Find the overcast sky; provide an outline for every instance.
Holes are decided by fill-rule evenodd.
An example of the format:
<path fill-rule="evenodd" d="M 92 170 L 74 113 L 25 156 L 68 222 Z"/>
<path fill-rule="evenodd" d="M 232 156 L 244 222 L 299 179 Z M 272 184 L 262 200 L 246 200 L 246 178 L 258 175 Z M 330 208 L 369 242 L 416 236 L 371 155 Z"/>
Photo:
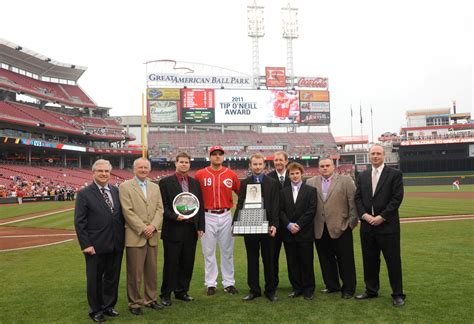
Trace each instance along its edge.
<path fill-rule="evenodd" d="M 331 97 L 331 129 L 335 136 L 351 135 L 350 105 L 354 111 L 353 123 L 354 135 L 360 135 L 359 104 L 362 103 L 364 134 L 371 136 L 370 108 L 372 105 L 375 136 L 387 131 L 397 132 L 405 122 L 405 110 L 451 107 L 453 99 L 457 101 L 458 112 L 472 112 L 473 74 L 473 6 L 470 0 L 432 1 L 410 0 L 387 1 L 379 0 L 336 0 L 330 1 L 308 0 L 290 1 L 299 11 L 299 38 L 294 41 L 294 70 L 296 76 L 323 76 L 329 78 Z M 146 87 L 144 61 L 170 59 L 215 65 L 252 74 L 252 51 L 251 40 L 247 35 L 247 5 L 254 2 L 249 0 L 206 0 L 134 1 L 84 0 L 80 1 L 30 0 L 16 0 L 3 3 L 0 23 L 1 37 L 58 61 L 89 67 L 78 83 L 100 106 L 112 107 L 111 115 L 139 115 L 141 111 L 141 94 Z M 271 0 L 257 0 L 258 4 L 265 7 L 265 37 L 260 40 L 260 69 L 263 76 L 265 66 L 286 66 L 286 44 L 281 35 L 281 9 L 289 1 Z"/>

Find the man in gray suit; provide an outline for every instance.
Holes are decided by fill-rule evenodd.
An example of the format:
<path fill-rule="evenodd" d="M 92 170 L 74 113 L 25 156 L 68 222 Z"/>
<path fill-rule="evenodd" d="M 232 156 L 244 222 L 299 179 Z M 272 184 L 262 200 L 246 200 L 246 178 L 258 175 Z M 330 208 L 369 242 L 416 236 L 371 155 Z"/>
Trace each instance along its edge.
<path fill-rule="evenodd" d="M 341 298 L 350 299 L 354 295 L 356 284 L 356 278 L 353 245 L 352 229 L 357 226 L 358 220 L 354 198 L 355 186 L 351 177 L 335 173 L 335 165 L 330 157 L 322 157 L 319 162 L 320 176 L 315 176 L 308 180 L 307 184 L 316 188 L 318 192 L 317 208 L 314 220 L 315 243 L 326 288 L 322 291 L 326 293 L 341 292 Z M 339 281 L 339 275 L 342 281 L 342 288 Z"/>

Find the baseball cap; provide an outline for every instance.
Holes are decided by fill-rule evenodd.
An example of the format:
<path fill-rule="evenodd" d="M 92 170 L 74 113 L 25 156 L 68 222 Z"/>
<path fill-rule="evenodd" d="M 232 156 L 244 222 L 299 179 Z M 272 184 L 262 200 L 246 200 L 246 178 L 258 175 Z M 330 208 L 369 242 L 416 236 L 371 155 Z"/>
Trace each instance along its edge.
<path fill-rule="evenodd" d="M 222 151 L 220 152 L 225 153 L 223 148 L 220 146 L 219 146 L 215 145 L 217 146 L 213 146 L 209 149 L 209 153 L 210 155 L 215 151 Z"/>

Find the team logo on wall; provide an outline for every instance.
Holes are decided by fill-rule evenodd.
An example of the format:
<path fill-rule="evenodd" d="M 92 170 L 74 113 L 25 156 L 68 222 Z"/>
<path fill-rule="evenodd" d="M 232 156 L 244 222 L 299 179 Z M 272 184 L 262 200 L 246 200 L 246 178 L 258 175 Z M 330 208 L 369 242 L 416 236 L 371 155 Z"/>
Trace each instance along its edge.
<path fill-rule="evenodd" d="M 285 68 L 283 67 L 267 67 L 265 68 L 266 76 L 266 86 L 269 87 L 286 87 L 286 75 Z"/>

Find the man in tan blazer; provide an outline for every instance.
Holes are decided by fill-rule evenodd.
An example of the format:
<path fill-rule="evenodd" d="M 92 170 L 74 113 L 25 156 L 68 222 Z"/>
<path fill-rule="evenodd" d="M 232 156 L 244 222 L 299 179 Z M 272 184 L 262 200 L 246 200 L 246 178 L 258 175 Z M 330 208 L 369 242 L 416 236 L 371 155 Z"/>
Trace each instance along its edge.
<path fill-rule="evenodd" d="M 314 220 L 315 243 L 319 259 L 324 282 L 327 287 L 322 292 L 326 293 L 341 292 L 341 298 L 350 299 L 354 295 L 356 284 L 356 278 L 353 245 L 353 239 L 352 230 L 358 223 L 357 213 L 354 198 L 355 186 L 351 177 L 335 173 L 335 167 L 331 158 L 324 157 L 319 160 L 320 176 L 315 176 L 308 180 L 307 184 L 317 189 L 317 208 Z M 342 282 L 342 288 L 339 281 L 339 275 Z"/>
<path fill-rule="evenodd" d="M 135 315 L 142 315 L 141 304 L 156 310 L 164 308 L 163 305 L 157 303 L 157 249 L 163 218 L 163 204 L 159 186 L 150 181 L 147 177 L 151 169 L 150 161 L 141 157 L 134 161 L 133 168 L 135 176 L 121 184 L 119 188 L 120 200 L 126 224 L 125 229 L 126 260 L 127 266 L 127 286 L 128 304 L 130 312 Z M 139 295 L 142 278 L 144 283 L 144 296 Z"/>

